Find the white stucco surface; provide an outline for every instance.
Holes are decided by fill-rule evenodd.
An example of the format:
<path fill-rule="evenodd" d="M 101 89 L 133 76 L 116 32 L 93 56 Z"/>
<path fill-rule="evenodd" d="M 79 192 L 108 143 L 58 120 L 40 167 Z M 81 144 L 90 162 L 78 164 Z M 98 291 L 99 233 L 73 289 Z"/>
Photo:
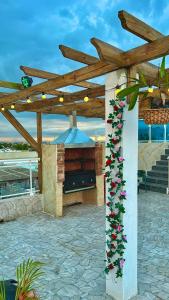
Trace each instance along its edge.
<path fill-rule="evenodd" d="M 125 254 L 124 258 L 126 259 L 124 270 L 123 278 L 117 280 L 115 277 L 114 271 L 111 271 L 107 277 L 106 282 L 106 290 L 107 294 L 111 296 L 117 300 L 126 300 L 130 299 L 137 294 L 137 178 L 138 156 L 138 105 L 136 105 L 133 111 L 129 112 L 125 108 L 124 117 L 125 121 L 123 129 L 123 137 L 122 141 L 123 155 L 125 159 L 124 164 L 124 179 L 126 182 L 127 199 L 125 204 L 126 212 L 123 220 L 125 228 L 125 233 L 127 236 L 128 242 L 126 246 Z M 112 113 L 112 108 L 109 104 L 109 100 L 115 98 L 114 90 L 110 90 L 118 84 L 125 82 L 125 70 L 119 70 L 109 74 L 107 78 L 106 85 L 106 118 L 107 120 L 110 110 Z M 106 139 L 108 138 L 108 134 L 113 131 L 112 130 L 111 126 L 106 123 Z M 106 148 L 106 154 L 108 151 Z"/>

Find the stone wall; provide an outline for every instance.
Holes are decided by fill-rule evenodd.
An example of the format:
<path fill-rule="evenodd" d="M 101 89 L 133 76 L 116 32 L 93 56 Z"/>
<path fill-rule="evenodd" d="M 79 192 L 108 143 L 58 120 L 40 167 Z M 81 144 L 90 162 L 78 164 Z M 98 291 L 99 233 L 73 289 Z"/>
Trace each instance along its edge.
<path fill-rule="evenodd" d="M 11 198 L 0 200 L 0 222 L 13 220 L 19 217 L 35 213 L 41 211 L 43 211 L 43 207 L 42 196 L 41 194 L 37 194 L 33 196 L 28 196 L 28 195 L 12 198 Z"/>
<path fill-rule="evenodd" d="M 156 161 L 160 160 L 161 155 L 164 154 L 166 148 L 168 148 L 169 144 L 169 143 L 165 142 L 166 143 L 139 143 L 138 150 L 138 169 L 140 170 L 144 170 L 148 171 L 151 170 L 152 166 L 156 164 Z"/>

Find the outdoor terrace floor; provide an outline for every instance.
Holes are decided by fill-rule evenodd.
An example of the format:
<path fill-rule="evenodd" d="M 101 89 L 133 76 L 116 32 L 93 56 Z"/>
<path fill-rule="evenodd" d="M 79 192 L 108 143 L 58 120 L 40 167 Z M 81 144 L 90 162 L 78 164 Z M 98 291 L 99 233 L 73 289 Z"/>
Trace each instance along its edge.
<path fill-rule="evenodd" d="M 65 217 L 56 219 L 45 214 L 38 214 L 21 218 L 15 221 L 0 224 L 0 257 L 1 275 L 5 278 L 15 278 L 15 269 L 16 265 L 29 257 L 42 261 L 46 264 L 44 269 L 46 274 L 41 280 L 39 289 L 41 292 L 42 300 L 62 300 L 71 299 L 102 300 L 111 298 L 105 295 L 104 253 L 105 243 L 105 213 L 103 207 L 77 205 L 65 209 Z M 169 299 L 169 202 L 169 196 L 161 194 L 141 191 L 139 195 L 139 227 L 138 244 L 139 248 L 138 255 L 138 265 L 139 295 L 136 299 L 141 299 L 146 300 Z"/>

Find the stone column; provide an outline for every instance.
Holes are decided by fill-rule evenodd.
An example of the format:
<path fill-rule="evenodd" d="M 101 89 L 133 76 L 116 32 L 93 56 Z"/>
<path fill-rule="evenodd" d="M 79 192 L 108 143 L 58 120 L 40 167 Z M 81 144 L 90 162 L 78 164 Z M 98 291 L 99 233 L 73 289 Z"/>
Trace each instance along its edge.
<path fill-rule="evenodd" d="M 62 145 L 42 145 L 42 153 L 43 167 L 42 172 L 43 176 L 43 190 L 42 190 L 44 201 L 44 211 L 54 216 L 62 216 L 63 212 L 63 192 L 64 170 L 64 145 L 60 144 Z"/>
<path fill-rule="evenodd" d="M 126 213 L 124 215 L 123 221 L 125 233 L 127 236 L 128 243 L 126 244 L 126 248 L 124 257 L 126 261 L 125 262 L 123 272 L 123 277 L 116 279 L 114 270 L 110 271 L 108 275 L 106 275 L 106 292 L 116 300 L 127 300 L 131 298 L 137 294 L 137 175 L 138 153 L 138 105 L 136 105 L 133 111 L 128 111 L 125 107 L 124 116 L 125 121 L 123 129 L 122 143 L 124 162 L 124 180 L 126 180 L 126 184 L 125 189 L 127 193 L 127 200 L 124 201 Z M 125 70 L 119 70 L 109 74 L 107 78 L 106 85 L 106 121 L 110 112 L 112 112 L 112 108 L 109 104 L 109 99 L 115 99 L 115 90 L 112 90 L 116 85 L 121 83 L 126 82 L 126 75 Z M 112 129 L 110 125 L 106 123 L 106 139 L 108 142 L 108 134 L 112 133 Z M 108 149 L 106 149 L 107 156 L 109 153 Z M 106 199 L 108 196 L 108 191 L 106 194 Z M 108 186 L 106 186 L 107 191 Z M 108 226 L 108 222 L 106 225 Z"/>

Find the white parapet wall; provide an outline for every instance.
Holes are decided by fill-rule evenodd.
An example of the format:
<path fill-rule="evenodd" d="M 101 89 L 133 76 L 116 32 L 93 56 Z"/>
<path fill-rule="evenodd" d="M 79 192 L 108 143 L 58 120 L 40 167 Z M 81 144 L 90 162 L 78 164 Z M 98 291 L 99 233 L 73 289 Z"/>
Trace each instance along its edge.
<path fill-rule="evenodd" d="M 3 222 L 13 220 L 23 216 L 29 215 L 34 213 L 43 211 L 43 198 L 42 194 L 36 194 L 33 196 L 28 196 L 28 195 L 12 198 L 11 198 L 0 200 L 0 222 Z"/>
<path fill-rule="evenodd" d="M 0 160 L 4 160 L 8 159 L 12 160 L 13 159 L 21 159 L 32 158 L 36 158 L 38 157 L 38 153 L 34 151 L 17 151 L 15 152 L 0 152 Z"/>

